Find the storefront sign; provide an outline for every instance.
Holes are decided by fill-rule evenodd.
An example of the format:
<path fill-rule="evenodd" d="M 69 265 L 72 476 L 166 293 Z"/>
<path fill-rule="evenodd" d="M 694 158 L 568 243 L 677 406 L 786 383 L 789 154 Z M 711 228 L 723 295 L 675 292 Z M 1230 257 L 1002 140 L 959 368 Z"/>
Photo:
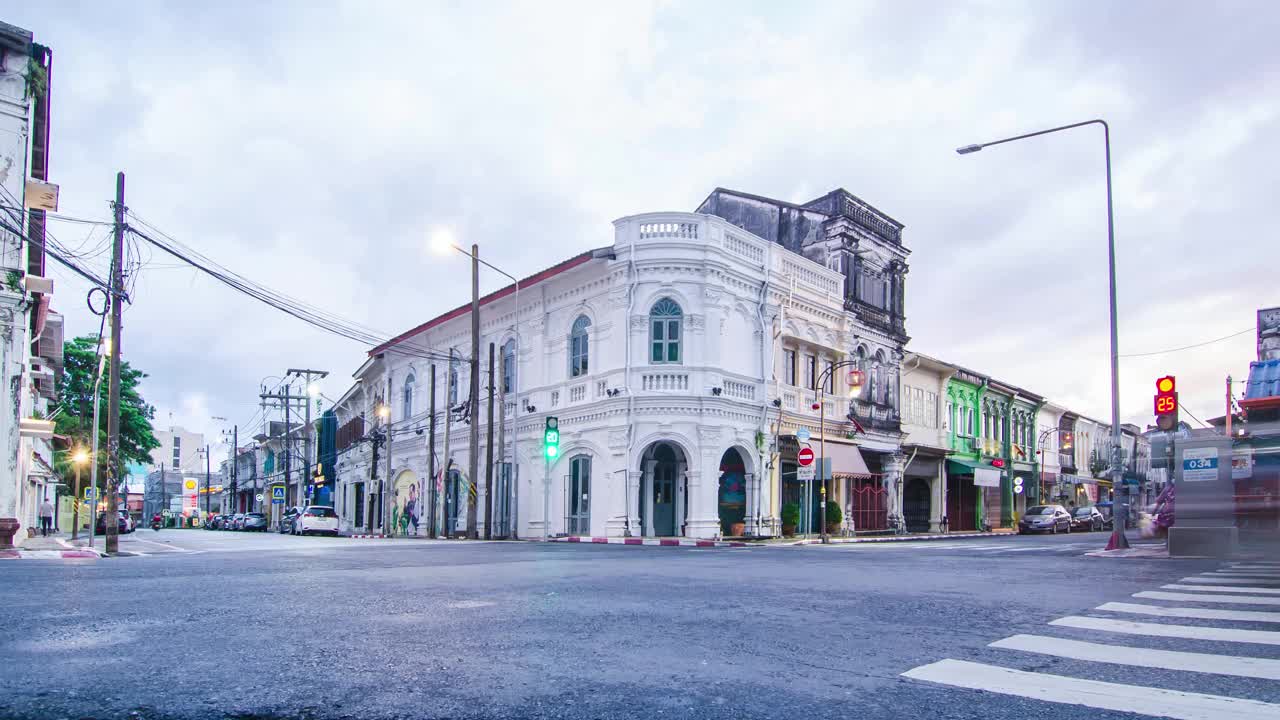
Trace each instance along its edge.
<path fill-rule="evenodd" d="M 1251 479 L 1253 472 L 1253 448 L 1238 448 L 1233 450 L 1231 470 L 1231 475 L 1233 480 Z"/>

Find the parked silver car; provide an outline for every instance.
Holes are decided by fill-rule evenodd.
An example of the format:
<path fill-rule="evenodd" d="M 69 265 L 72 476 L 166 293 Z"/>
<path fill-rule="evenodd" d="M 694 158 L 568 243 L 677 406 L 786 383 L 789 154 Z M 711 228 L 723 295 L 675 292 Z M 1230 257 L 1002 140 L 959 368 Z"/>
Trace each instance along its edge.
<path fill-rule="evenodd" d="M 1042 532 L 1056 533 L 1061 531 L 1070 533 L 1071 527 L 1071 516 L 1062 505 L 1039 505 L 1028 508 L 1018 524 L 1018 530 L 1019 534 Z"/>

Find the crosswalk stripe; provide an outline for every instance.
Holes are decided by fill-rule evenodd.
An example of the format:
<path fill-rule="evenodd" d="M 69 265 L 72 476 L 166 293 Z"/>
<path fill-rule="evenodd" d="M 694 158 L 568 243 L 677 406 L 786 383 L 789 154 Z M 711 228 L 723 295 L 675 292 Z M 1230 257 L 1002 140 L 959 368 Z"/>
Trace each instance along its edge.
<path fill-rule="evenodd" d="M 1070 616 L 1050 621 L 1050 625 L 1125 634 L 1235 642 L 1241 642 L 1272 645 L 1280 645 L 1280 632 L 1238 629 L 1136 622 L 1106 618 L 1075 616 Z"/>
<path fill-rule="evenodd" d="M 990 647 L 1017 650 L 1047 655 L 1094 662 L 1275 680 L 1280 680 L 1280 660 L 1109 645 L 1038 635 L 1021 634 L 991 643 Z"/>
<path fill-rule="evenodd" d="M 1245 699 L 1114 683 L 1018 670 L 974 662 L 946 659 L 902 673 L 904 677 L 941 684 L 1040 700 L 1050 702 L 1146 715 L 1155 715 L 1183 720 L 1218 720 L 1226 716 L 1243 720 L 1273 720 L 1280 711 L 1280 705 Z"/>
<path fill-rule="evenodd" d="M 1130 613 L 1154 616 L 1216 620 L 1233 620 L 1257 622 L 1273 622 L 1280 623 L 1280 612 L 1173 607 L 1129 603 L 1109 602 L 1094 608 L 1101 611 Z"/>
<path fill-rule="evenodd" d="M 1261 579 L 1243 578 L 1239 578 L 1223 576 L 1215 577 L 1183 577 L 1180 582 L 1202 583 L 1211 584 L 1225 584 L 1258 585 L 1277 584 L 1276 581 Z"/>
<path fill-rule="evenodd" d="M 1144 591 L 1132 594 L 1136 598 L 1163 600 L 1237 604 L 1266 605 L 1280 605 L 1280 597 L 1240 596 L 1205 594 L 1174 593 L 1155 591 Z"/>
<path fill-rule="evenodd" d="M 1280 594 L 1280 588 L 1274 588 L 1243 586 L 1166 584 L 1161 586 L 1162 589 L 1187 590 L 1203 592 L 1248 593 L 1267 594 L 1265 595 Z"/>

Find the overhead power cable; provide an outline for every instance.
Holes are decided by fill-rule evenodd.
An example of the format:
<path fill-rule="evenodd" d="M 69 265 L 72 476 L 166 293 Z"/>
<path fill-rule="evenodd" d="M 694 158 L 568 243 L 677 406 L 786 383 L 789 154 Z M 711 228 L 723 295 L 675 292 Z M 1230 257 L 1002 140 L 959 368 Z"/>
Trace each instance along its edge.
<path fill-rule="evenodd" d="M 1177 352 L 1204 346 L 1222 341 L 1247 333 L 1254 332 L 1256 328 L 1251 327 L 1231 334 L 1210 340 L 1190 345 L 1151 352 L 1118 355 L 1118 357 L 1124 358 L 1149 356 Z"/>

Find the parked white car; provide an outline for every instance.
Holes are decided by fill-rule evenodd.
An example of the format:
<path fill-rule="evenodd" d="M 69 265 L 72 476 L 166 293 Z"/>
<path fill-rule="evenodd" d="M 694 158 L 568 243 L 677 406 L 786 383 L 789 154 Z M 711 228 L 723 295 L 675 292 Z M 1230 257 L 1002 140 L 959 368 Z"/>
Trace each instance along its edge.
<path fill-rule="evenodd" d="M 338 535 L 339 523 L 338 515 L 333 507 L 327 506 L 309 506 L 303 510 L 294 522 L 293 535 L 306 535 L 314 533 L 320 533 Z"/>

